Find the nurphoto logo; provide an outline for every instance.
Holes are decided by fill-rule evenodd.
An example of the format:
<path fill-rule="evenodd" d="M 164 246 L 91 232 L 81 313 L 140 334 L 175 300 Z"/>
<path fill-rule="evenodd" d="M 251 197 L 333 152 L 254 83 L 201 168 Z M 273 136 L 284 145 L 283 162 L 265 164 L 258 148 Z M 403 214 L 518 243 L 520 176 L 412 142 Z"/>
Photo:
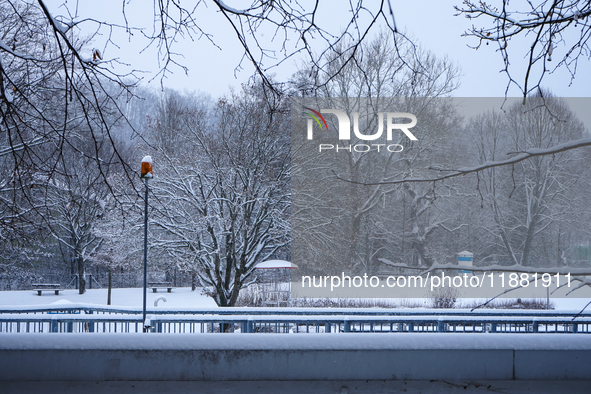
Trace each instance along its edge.
<path fill-rule="evenodd" d="M 368 134 L 367 130 L 361 132 L 359 126 L 359 112 L 353 112 L 353 132 L 356 138 L 362 141 L 376 141 L 383 137 L 384 131 L 384 117 L 386 121 L 386 141 L 392 141 L 395 129 L 402 131 L 406 137 L 413 141 L 418 141 L 418 138 L 409 130 L 417 124 L 417 119 L 415 115 L 409 113 L 387 112 L 381 112 L 377 113 L 378 122 L 377 131 Z M 307 140 L 314 140 L 314 121 L 322 131 L 330 132 L 326 119 L 322 114 L 330 114 L 335 115 L 338 121 L 338 140 L 351 141 L 351 123 L 350 118 L 344 111 L 333 109 L 321 109 L 318 111 L 308 107 L 304 107 L 305 111 L 304 113 L 310 117 L 307 121 Z M 345 145 L 322 143 L 319 146 L 319 152 L 334 150 L 334 151 L 361 152 L 377 151 L 400 152 L 404 149 L 402 145 L 398 144 L 370 143 L 358 143 Z M 410 119 L 410 123 L 400 123 L 400 119 Z"/>

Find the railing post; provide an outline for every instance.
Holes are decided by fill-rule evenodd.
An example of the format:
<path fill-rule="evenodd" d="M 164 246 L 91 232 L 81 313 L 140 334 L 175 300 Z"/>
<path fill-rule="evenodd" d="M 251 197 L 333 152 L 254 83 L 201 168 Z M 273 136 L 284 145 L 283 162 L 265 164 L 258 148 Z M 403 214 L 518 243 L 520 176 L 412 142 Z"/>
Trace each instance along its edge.
<path fill-rule="evenodd" d="M 408 331 L 410 332 L 414 332 L 414 324 L 415 323 L 411 322 L 409 323 L 408 324 Z"/>
<path fill-rule="evenodd" d="M 325 333 L 331 333 L 331 324 L 329 323 L 325 323 Z"/>
<path fill-rule="evenodd" d="M 59 332 L 59 325 L 57 320 L 51 320 L 51 327 L 50 332 L 55 333 Z"/>
<path fill-rule="evenodd" d="M 439 329 L 436 331 L 441 332 L 445 332 L 445 323 L 442 321 L 438 321 L 437 328 Z"/>
<path fill-rule="evenodd" d="M 574 333 L 578 333 L 578 325 L 577 323 L 573 323 L 572 328 L 572 332 Z"/>
<path fill-rule="evenodd" d="M 348 320 L 344 320 L 344 332 L 351 332 L 350 327 L 350 322 Z"/>
<path fill-rule="evenodd" d="M 532 326 L 533 330 L 533 333 L 538 333 L 539 327 L 539 323 L 537 322 L 533 322 Z"/>
<path fill-rule="evenodd" d="M 497 323 L 491 323 L 491 331 L 492 333 L 496 333 L 497 331 Z"/>

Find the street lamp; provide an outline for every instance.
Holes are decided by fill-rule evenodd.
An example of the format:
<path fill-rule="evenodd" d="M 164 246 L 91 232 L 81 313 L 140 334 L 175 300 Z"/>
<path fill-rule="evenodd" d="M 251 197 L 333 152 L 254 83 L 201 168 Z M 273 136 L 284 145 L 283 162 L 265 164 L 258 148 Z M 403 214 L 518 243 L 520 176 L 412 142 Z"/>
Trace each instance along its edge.
<path fill-rule="evenodd" d="M 151 156 L 146 156 L 142 159 L 141 168 L 141 176 L 145 181 L 145 207 L 144 230 L 144 274 L 143 297 L 143 332 L 147 332 L 148 328 L 146 324 L 146 314 L 147 292 L 147 245 L 148 223 L 148 180 L 153 177 L 152 164 L 152 160 Z"/>

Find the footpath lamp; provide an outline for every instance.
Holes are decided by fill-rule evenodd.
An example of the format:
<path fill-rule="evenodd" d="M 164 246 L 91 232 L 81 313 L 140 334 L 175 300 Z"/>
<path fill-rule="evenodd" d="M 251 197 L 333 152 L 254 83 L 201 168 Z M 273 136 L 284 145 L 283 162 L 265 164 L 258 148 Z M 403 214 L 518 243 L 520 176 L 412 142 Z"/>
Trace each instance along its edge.
<path fill-rule="evenodd" d="M 146 156 L 142 159 L 141 168 L 141 176 L 145 181 L 145 207 L 144 230 L 144 256 L 143 263 L 144 267 L 143 300 L 143 332 L 148 332 L 148 327 L 146 324 L 146 313 L 147 291 L 147 245 L 148 223 L 148 180 L 153 177 L 152 162 L 151 156 Z"/>

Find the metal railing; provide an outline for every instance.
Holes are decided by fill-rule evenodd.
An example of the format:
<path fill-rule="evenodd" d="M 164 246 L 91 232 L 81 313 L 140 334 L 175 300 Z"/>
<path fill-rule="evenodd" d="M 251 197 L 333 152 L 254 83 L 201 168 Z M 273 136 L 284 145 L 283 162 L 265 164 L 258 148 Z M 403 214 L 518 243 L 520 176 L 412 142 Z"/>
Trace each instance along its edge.
<path fill-rule="evenodd" d="M 591 313 L 544 311 L 516 311 L 494 310 L 484 311 L 448 310 L 327 309 L 315 308 L 211 308 L 203 310 L 171 310 L 157 309 L 149 310 L 151 331 L 155 333 L 318 333 L 411 332 L 428 333 L 432 332 L 473 333 L 591 333 Z M 40 307 L 0 309 L 0 332 L 28 332 L 32 333 L 53 332 L 138 333 L 142 332 L 141 310 L 134 308 L 124 308 L 96 307 L 79 304 L 66 307 Z"/>

